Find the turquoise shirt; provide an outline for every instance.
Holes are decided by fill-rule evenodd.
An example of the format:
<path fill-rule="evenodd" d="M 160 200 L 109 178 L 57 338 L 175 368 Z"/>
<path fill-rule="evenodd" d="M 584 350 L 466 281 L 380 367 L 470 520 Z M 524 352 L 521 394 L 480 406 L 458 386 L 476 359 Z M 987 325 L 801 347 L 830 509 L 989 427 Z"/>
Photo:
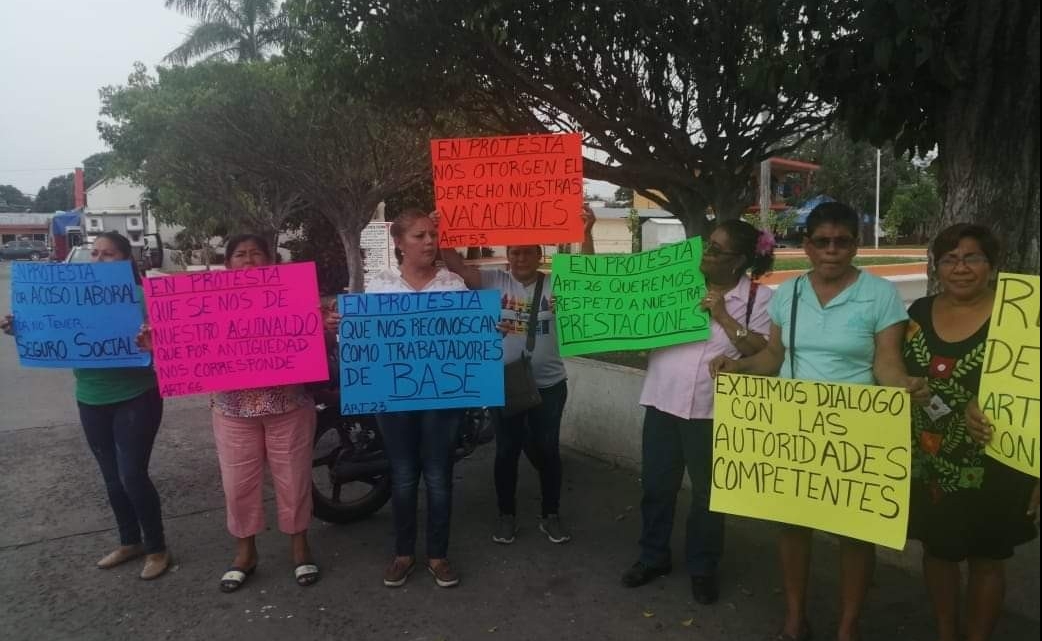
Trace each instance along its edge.
<path fill-rule="evenodd" d="M 786 354 L 779 377 L 875 385 L 872 368 L 875 354 L 875 336 L 884 329 L 908 319 L 905 306 L 896 288 L 890 281 L 861 270 L 855 281 L 822 308 L 806 274 L 782 283 L 771 300 L 768 311 L 773 323 L 779 327 Z M 799 281 L 799 295 L 795 333 L 795 350 L 790 345 L 791 306 L 795 283 Z M 795 354 L 794 377 L 789 363 Z"/>

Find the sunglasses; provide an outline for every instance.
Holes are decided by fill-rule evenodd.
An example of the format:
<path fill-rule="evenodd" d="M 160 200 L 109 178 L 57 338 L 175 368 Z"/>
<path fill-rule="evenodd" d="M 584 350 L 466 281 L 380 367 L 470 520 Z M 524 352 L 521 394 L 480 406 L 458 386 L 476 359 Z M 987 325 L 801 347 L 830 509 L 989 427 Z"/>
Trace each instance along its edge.
<path fill-rule="evenodd" d="M 942 268 L 954 268 L 961 263 L 967 267 L 972 268 L 988 264 L 988 258 L 983 254 L 974 253 L 963 256 L 946 255 L 937 260 L 937 267 Z"/>
<path fill-rule="evenodd" d="M 845 250 L 854 247 L 856 243 L 856 239 L 851 236 L 836 236 L 834 237 L 815 237 L 809 238 L 809 242 L 817 249 L 827 249 L 830 245 L 840 250 Z"/>
<path fill-rule="evenodd" d="M 726 250 L 719 245 L 715 244 L 709 244 L 704 250 L 704 255 L 711 256 L 732 256 L 739 255 L 740 252 Z"/>

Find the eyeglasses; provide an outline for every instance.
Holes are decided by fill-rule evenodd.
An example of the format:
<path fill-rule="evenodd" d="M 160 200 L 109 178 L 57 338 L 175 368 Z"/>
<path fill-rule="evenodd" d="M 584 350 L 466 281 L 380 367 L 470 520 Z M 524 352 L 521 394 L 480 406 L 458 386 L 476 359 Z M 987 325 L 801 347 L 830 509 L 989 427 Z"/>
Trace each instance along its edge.
<path fill-rule="evenodd" d="M 831 245 L 840 250 L 846 250 L 854 247 L 856 240 L 853 236 L 836 236 L 834 237 L 815 237 L 809 238 L 809 242 L 817 249 L 821 250 L 826 249 Z"/>
<path fill-rule="evenodd" d="M 705 248 L 703 253 L 707 256 L 735 256 L 740 254 L 740 252 L 731 251 L 723 249 L 721 246 L 715 244 L 711 244 Z"/>
<path fill-rule="evenodd" d="M 969 268 L 981 266 L 990 263 L 986 255 L 977 253 L 973 253 L 962 256 L 947 255 L 942 257 L 936 261 L 937 267 L 941 268 L 952 269 L 961 264 Z"/>

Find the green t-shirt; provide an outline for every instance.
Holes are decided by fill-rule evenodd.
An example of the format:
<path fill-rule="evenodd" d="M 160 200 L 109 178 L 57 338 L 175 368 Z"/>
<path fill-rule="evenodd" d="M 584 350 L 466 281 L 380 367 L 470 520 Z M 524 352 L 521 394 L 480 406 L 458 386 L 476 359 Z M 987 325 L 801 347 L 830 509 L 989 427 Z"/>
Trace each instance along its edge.
<path fill-rule="evenodd" d="M 75 393 L 77 401 L 89 405 L 105 405 L 125 401 L 136 397 L 158 385 L 154 370 L 151 366 L 141 367 L 88 369 L 72 369 L 76 380 L 76 388 Z"/>
<path fill-rule="evenodd" d="M 105 405 L 130 400 L 157 386 L 158 382 L 153 367 L 151 365 L 143 367 L 72 369 L 76 380 L 76 389 L 75 393 L 77 401 L 89 405 Z M 137 290 L 144 316 L 147 320 L 147 315 L 142 287 L 138 285 Z"/>

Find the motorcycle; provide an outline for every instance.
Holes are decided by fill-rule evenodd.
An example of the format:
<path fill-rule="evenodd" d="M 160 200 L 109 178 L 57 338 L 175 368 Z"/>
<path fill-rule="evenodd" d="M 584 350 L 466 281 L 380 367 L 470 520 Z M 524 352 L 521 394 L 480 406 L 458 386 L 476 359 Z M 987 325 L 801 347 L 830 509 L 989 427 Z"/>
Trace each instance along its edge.
<path fill-rule="evenodd" d="M 391 498 L 390 464 L 374 414 L 344 416 L 340 414 L 339 396 L 338 392 L 326 390 L 316 394 L 317 421 L 313 452 L 313 479 L 312 488 L 314 516 L 329 523 L 344 524 L 363 519 L 380 510 Z M 494 413 L 486 407 L 465 410 L 457 445 L 453 458 L 458 461 L 470 455 L 477 446 L 492 441 Z"/>

